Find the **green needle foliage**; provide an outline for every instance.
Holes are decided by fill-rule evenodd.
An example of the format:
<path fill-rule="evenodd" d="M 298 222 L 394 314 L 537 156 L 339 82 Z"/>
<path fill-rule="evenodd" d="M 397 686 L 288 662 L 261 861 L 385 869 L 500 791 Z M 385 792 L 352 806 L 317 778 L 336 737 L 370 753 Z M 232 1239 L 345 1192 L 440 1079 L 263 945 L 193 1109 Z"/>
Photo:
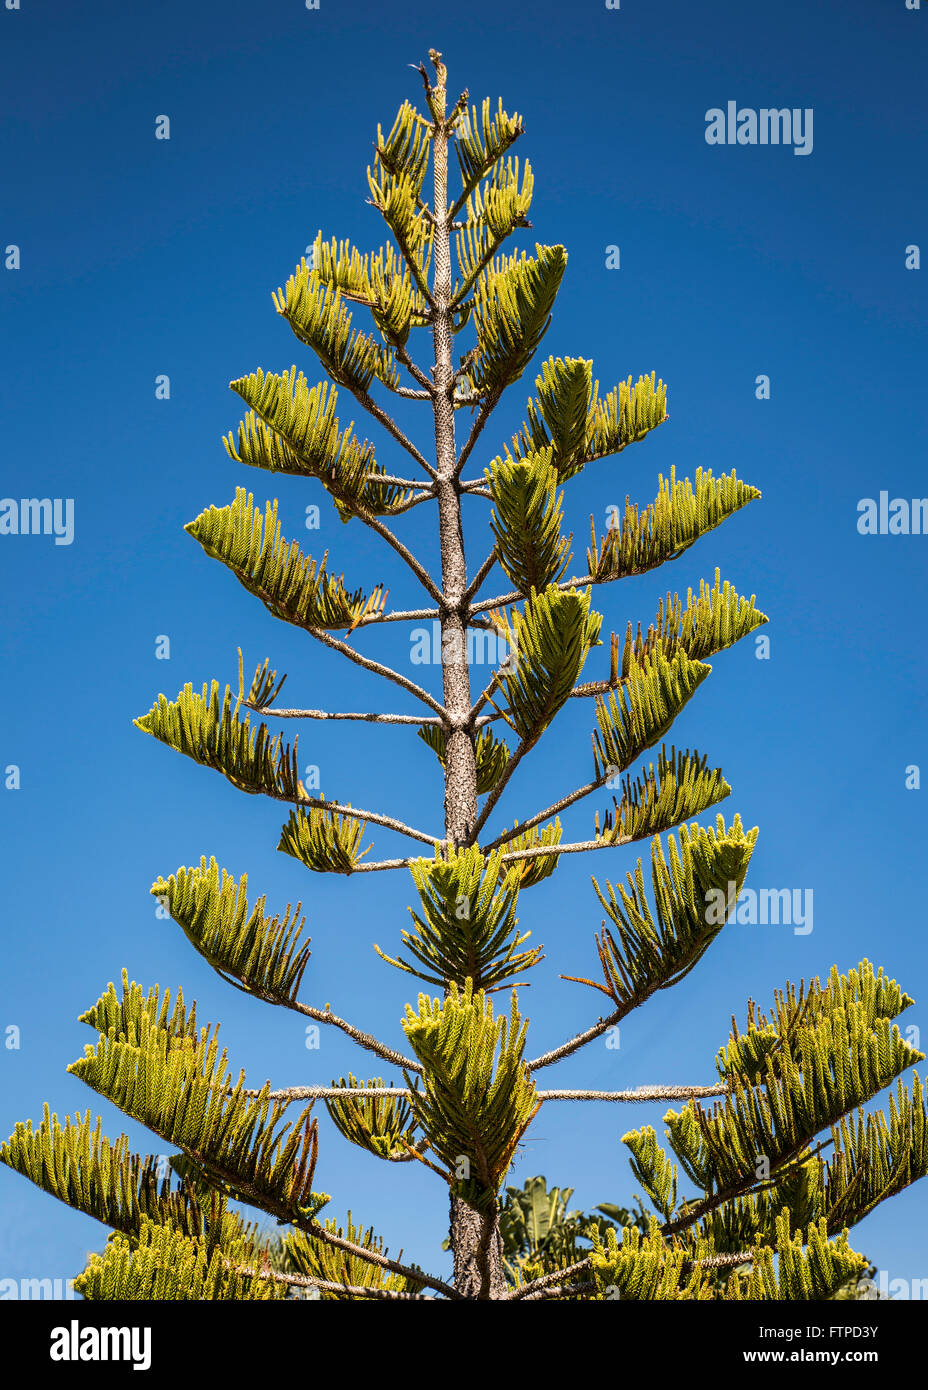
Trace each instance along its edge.
<path fill-rule="evenodd" d="M 591 590 L 565 592 L 553 586 L 538 594 L 533 590 L 522 612 L 515 611 L 499 623 L 511 654 L 498 679 L 507 703 L 500 714 L 525 743 L 535 743 L 571 695 L 590 649 L 597 644 L 603 615 L 590 611 Z"/>
<path fill-rule="evenodd" d="M 714 585 L 711 591 L 706 581 L 700 581 L 699 597 L 695 600 L 691 588 L 687 594 L 687 607 L 683 609 L 679 596 L 669 594 L 660 602 L 656 619 L 643 638 L 640 623 L 633 643 L 631 622 L 628 626 L 622 664 L 622 676 L 627 680 L 634 666 L 641 667 L 652 651 L 660 650 L 668 660 L 681 650 L 694 661 L 701 661 L 734 644 L 767 622 L 766 616 L 755 609 L 753 594 L 750 600 L 738 595 L 727 580 L 720 589 L 720 572 L 716 568 Z"/>
<path fill-rule="evenodd" d="M 224 1250 L 216 1249 L 209 1255 L 201 1242 L 184 1236 L 180 1231 L 143 1221 L 138 1240 L 132 1241 L 117 1233 L 110 1239 L 102 1256 L 91 1254 L 87 1268 L 74 1282 L 75 1290 L 88 1300 L 133 1300 L 144 1301 L 265 1300 L 286 1298 L 287 1284 L 238 1271 L 250 1265 L 253 1270 L 254 1251 L 246 1240 Z"/>
<path fill-rule="evenodd" d="M 562 507 L 557 491 L 558 475 L 551 462 L 552 452 L 550 448 L 521 462 L 495 463 L 487 472 L 488 485 L 496 507 L 491 517 L 491 527 L 496 538 L 500 565 L 522 595 L 527 596 L 534 589 L 541 591 L 561 578 L 570 560 L 569 539 L 561 535 Z"/>
<path fill-rule="evenodd" d="M 492 399 L 498 397 L 506 387 L 519 378 L 532 359 L 551 321 L 551 310 L 566 267 L 567 255 L 562 246 L 546 247 L 536 245 L 536 257 L 524 254 L 492 259 L 477 282 L 472 313 L 473 325 L 477 338 L 477 349 L 470 359 L 465 375 L 472 394 Z"/>
<path fill-rule="evenodd" d="M 157 1015 L 157 992 L 143 1002 L 137 986 L 125 988 L 119 1017 L 113 1019 L 112 991 L 96 1005 L 97 1027 L 102 1015 L 109 1028 L 68 1070 L 165 1140 L 181 1149 L 206 1178 L 228 1196 L 244 1196 L 278 1215 L 290 1215 L 325 1203 L 311 1191 L 318 1148 L 316 1124 L 308 1106 L 296 1122 L 284 1122 L 286 1104 L 268 1099 L 269 1084 L 255 1095 L 245 1093 L 243 1072 L 233 1086 L 225 1050 L 219 1055 L 216 1031 L 203 1027 L 197 1040 L 176 1026 L 177 1015 L 165 1024 Z"/>
<path fill-rule="evenodd" d="M 348 1096 L 344 1099 L 327 1099 L 325 1103 L 333 1122 L 346 1139 L 380 1158 L 402 1162 L 409 1157 L 416 1130 L 412 1109 L 402 1094 L 396 1098 L 378 1093 L 369 1097 L 359 1094 Z M 366 1083 L 360 1082 L 350 1072 L 347 1080 L 342 1078 L 332 1086 L 350 1090 L 383 1089 L 384 1079 L 377 1077 Z"/>
<path fill-rule="evenodd" d="M 481 991 L 474 994 L 470 980 L 461 992 L 453 982 L 443 1001 L 420 995 L 418 1015 L 409 1004 L 403 1030 L 424 1068 L 424 1086 L 411 1094 L 414 1113 L 434 1152 L 446 1167 L 452 1192 L 479 1211 L 497 1210 L 500 1185 L 511 1164 L 516 1146 L 540 1106 L 523 1059 L 527 1025 L 519 1013 L 514 990 L 509 1017 L 494 1018 L 492 1006 Z"/>
<path fill-rule="evenodd" d="M 696 965 L 724 925 L 707 922 L 712 893 L 722 884 L 727 892 L 733 882 L 740 893 L 757 837 L 757 829 L 745 834 L 738 816 L 729 829 L 720 814 L 715 829 L 684 825 L 669 839 L 666 855 L 659 836 L 651 843 L 651 883 L 656 912 L 649 908 L 640 858 L 634 876 L 628 872 L 625 885 L 615 888 L 607 882 L 604 893 L 594 878 L 593 885 L 600 902 L 616 929 L 605 927 L 595 939 L 605 982 L 577 980 L 603 990 L 623 1016 L 643 1003 L 653 992 L 675 984 Z"/>
<path fill-rule="evenodd" d="M 264 915 L 265 897 L 260 897 L 249 913 L 247 898 L 247 875 L 239 883 L 223 868 L 221 883 L 217 863 L 202 856 L 199 868 L 180 868 L 166 880 L 158 879 L 150 891 L 166 908 L 194 946 L 222 977 L 248 992 L 273 1003 L 290 1003 L 297 997 L 310 954 L 308 946 L 298 944 L 306 920 L 299 918 L 301 903 L 292 914 L 289 903 L 283 918 Z"/>
<path fill-rule="evenodd" d="M 233 708 L 231 687 L 227 686 L 220 708 L 218 682 L 213 681 L 211 687 L 204 684 L 201 694 L 197 696 L 189 682 L 175 701 L 169 702 L 162 694 L 149 713 L 134 721 L 137 727 L 199 763 L 219 771 L 238 789 L 253 794 L 263 793 L 285 800 L 301 800 L 302 796 L 296 745 L 285 745 L 280 734 L 271 736 L 266 725 L 252 726 L 248 713 L 242 721 L 237 718 L 240 701 Z"/>
<path fill-rule="evenodd" d="M 223 439 L 229 456 L 237 462 L 275 472 L 319 479 L 332 498 L 343 522 L 357 515 L 388 515 L 402 510 L 414 494 L 410 490 L 376 482 L 376 476 L 386 471 L 375 461 L 373 445 L 358 442 L 351 425 L 341 432 L 336 412 L 338 395 L 325 381 L 311 388 L 295 367 L 280 376 L 259 370 L 230 384 L 250 408 L 235 437 L 230 433 Z"/>
<path fill-rule="evenodd" d="M 237 488 L 232 504 L 206 507 L 185 529 L 275 619 L 377 678 L 407 704 L 401 712 L 283 708 L 281 676 L 265 656 L 246 691 L 240 648 L 237 692 L 215 679 L 158 698 L 136 727 L 247 793 L 289 805 L 277 848 L 315 873 L 411 873 L 411 922 L 382 959 L 436 992 L 396 1006 L 397 1038 L 388 1044 L 315 998 L 300 903 L 275 914 L 211 854 L 157 878 L 150 892 L 197 953 L 233 988 L 342 1032 L 379 1062 L 376 1078 L 295 1076 L 280 1090 L 247 1087 L 185 996 L 121 979 L 79 1016 L 97 1037 L 68 1071 L 170 1147 L 170 1159 L 140 1156 L 87 1115 L 20 1123 L 0 1149 L 0 1161 L 113 1232 L 75 1284 L 91 1299 L 562 1300 L 803 1300 L 853 1296 L 870 1265 L 848 1245 L 850 1227 L 928 1172 L 925 1085 L 910 1069 L 924 1059 L 895 1021 L 914 1001 L 871 963 L 778 989 L 766 1014 L 752 1002 L 719 1051 L 656 1092 L 666 1104 L 663 1138 L 648 1124 L 624 1134 L 625 1151 L 649 1207 L 569 1211 L 571 1190 L 505 1183 L 546 1093 L 538 1073 L 579 1052 L 664 989 L 710 987 L 703 960 L 732 917 L 759 836 L 733 811 L 705 827 L 696 819 L 732 794 L 723 772 L 698 751 L 664 742 L 713 670 L 709 660 L 756 633 L 768 617 L 719 574 L 685 597 L 667 591 L 646 629 L 638 612 L 613 613 L 607 669 L 588 675 L 605 618 L 592 596 L 674 560 L 761 495 L 734 474 L 660 477 L 654 502 L 616 508 L 575 574 L 566 483 L 667 424 L 667 385 L 652 369 L 601 391 L 591 359 L 552 355 L 536 364 L 568 265 L 563 245 L 510 250 L 508 240 L 529 228 L 535 175 L 511 149 L 524 132 L 521 116 L 448 96 L 446 66 L 431 50 L 422 110 L 405 100 L 388 130 L 378 125 L 364 192 L 385 238 L 370 250 L 322 232 L 271 300 L 307 354 L 305 370 L 241 372 L 230 384 L 247 413 L 223 441 L 232 461 L 321 491 L 340 520 L 388 547 L 415 587 L 408 605 L 390 610 L 382 583 L 354 587 L 283 534 L 280 503 Z M 594 876 L 589 913 L 600 978 L 565 975 L 607 996 L 609 1010 L 548 1052 L 531 1057 L 526 993 L 543 953 L 518 915 L 520 892 L 544 883 L 572 856 L 647 844 L 651 857 L 616 884 Z M 374 721 L 395 765 L 404 767 L 414 734 L 434 752 L 443 777 L 443 822 L 423 813 L 426 828 L 307 791 L 296 746 L 272 729 L 274 719 Z M 312 1105 L 323 1101 L 323 1147 L 346 1140 L 386 1164 L 408 1163 L 449 1194 L 451 1271 L 444 1278 L 391 1256 L 378 1229 L 329 1214 L 314 1182 L 321 1137 Z M 592 768 L 520 818 L 503 805 L 525 760 L 560 719 L 559 766 L 567 762 L 571 707 L 592 732 Z M 395 630 L 423 620 L 441 637 L 441 680 L 368 655 L 368 629 Z M 531 370 L 535 384 L 521 426 L 507 445 L 489 422 L 505 391 Z M 417 507 L 435 508 L 437 547 L 422 560 L 392 526 Z M 567 932 L 552 932 L 560 969 L 577 961 L 578 901 Z M 474 639 L 508 653 L 481 681 Z M 347 416 L 348 403 L 381 432 L 376 449 Z M 417 411 L 429 446 L 427 457 L 404 428 Z M 478 555 L 463 520 L 484 507 Z M 613 804 L 590 817 L 578 803 L 608 791 Z M 384 831 L 397 838 L 378 859 L 366 836 Z M 495 1015 L 491 996 L 509 990 L 510 1011 Z M 503 591 L 480 596 L 498 565 Z"/>
<path fill-rule="evenodd" d="M 598 542 L 591 524 L 591 546 L 587 553 L 590 575 L 600 582 L 641 574 L 679 556 L 697 540 L 760 495 L 758 490 L 741 482 L 734 471 L 718 479 L 713 478 L 711 471 L 697 468 L 695 489 L 688 479 L 677 483 L 673 468 L 669 481 L 661 477 L 658 497 L 639 514 L 638 508 L 627 502 L 621 522 L 610 527 L 602 540 Z"/>
<path fill-rule="evenodd" d="M 552 448 L 552 462 L 561 481 L 576 475 L 590 462 L 612 455 L 641 439 L 666 420 L 666 387 L 653 377 L 640 377 L 633 386 L 631 377 L 615 386 L 604 398 L 599 398 L 599 383 L 592 380 L 592 361 L 551 358 L 545 363 L 536 383 L 537 396 L 527 402 L 527 422 L 512 440 L 512 452 L 505 450 L 506 459 L 524 460 Z"/>
<path fill-rule="evenodd" d="M 453 982 L 463 989 L 469 980 L 472 988 L 492 992 L 500 989 L 516 975 L 539 962 L 541 949 L 519 950 L 531 933 L 518 933 L 515 913 L 522 876 L 518 867 L 504 872 L 502 851 L 484 857 L 475 846 L 446 857 L 437 852 L 434 861 L 420 860 L 409 866 L 421 901 L 421 915 L 410 908 L 416 931 L 402 933 L 403 942 L 425 971 L 378 952 L 386 961 L 424 980 L 449 989 Z"/>
<path fill-rule="evenodd" d="M 296 272 L 290 276 L 285 289 L 279 289 L 274 297 L 276 309 L 288 322 L 299 340 L 311 348 L 333 381 L 365 396 L 375 377 L 388 386 L 396 386 L 399 382 L 394 356 L 390 349 L 379 346 L 373 336 L 351 328 L 352 317 L 345 307 L 341 291 L 329 289 L 310 269 L 304 258 Z"/>
<path fill-rule="evenodd" d="M 326 572 L 327 552 L 318 564 L 303 555 L 296 541 L 288 544 L 281 536 L 276 503 L 267 505 L 264 520 L 245 489 L 237 489 L 235 503 L 223 509 L 211 507 L 185 528 L 202 545 L 207 554 L 227 565 L 248 591 L 260 597 L 274 616 L 301 627 L 326 629 L 353 628 L 366 619 L 383 613 L 384 593 L 379 587 L 366 597 L 360 590 L 348 594 L 340 577 L 335 578 Z"/>
<path fill-rule="evenodd" d="M 617 692 L 610 692 L 608 700 L 597 697 L 596 714 L 599 731 L 593 737 L 594 764 L 597 777 L 602 777 L 607 772 L 624 771 L 643 752 L 664 736 L 694 693 L 711 672 L 711 666 L 691 660 L 681 649 L 670 660 L 658 649 L 631 666 L 623 684 Z"/>
<path fill-rule="evenodd" d="M 283 826 L 278 848 L 317 872 L 335 872 L 348 874 L 354 871 L 370 847 L 361 851 L 360 846 L 366 827 L 363 822 L 349 814 L 345 815 L 320 807 L 307 812 L 300 810 L 292 812 L 287 823 Z"/>
<path fill-rule="evenodd" d="M 359 1296 L 357 1290 L 382 1291 L 386 1294 L 415 1295 L 424 1287 L 415 1277 L 390 1273 L 381 1265 L 370 1263 L 363 1255 L 370 1252 L 385 1259 L 389 1256 L 389 1251 L 372 1227 L 366 1228 L 355 1224 L 349 1209 L 344 1227 L 329 1217 L 322 1224 L 322 1230 L 341 1241 L 348 1242 L 362 1254 L 355 1254 L 328 1243 L 324 1238 L 303 1232 L 289 1232 L 285 1239 L 282 1263 L 285 1270 L 316 1284 L 315 1295 L 326 1301 L 345 1301 Z M 402 1249 L 395 1258 L 402 1261 Z"/>
<path fill-rule="evenodd" d="M 161 1176 L 157 1159 L 150 1156 L 144 1159 L 128 1150 L 129 1141 L 124 1134 L 113 1144 L 102 1132 L 102 1120 L 92 1128 L 90 1113 L 65 1119 L 63 1127 L 46 1105 L 42 1123 L 34 1130 L 31 1122 L 19 1123 L 10 1139 L 0 1147 L 0 1158 L 12 1168 L 27 1176 L 41 1170 L 46 1190 L 71 1206 L 123 1233 L 138 1235 L 144 1218 L 171 1225 L 188 1234 L 207 1234 L 195 1194 L 190 1187 L 174 1188 L 169 1175 Z"/>

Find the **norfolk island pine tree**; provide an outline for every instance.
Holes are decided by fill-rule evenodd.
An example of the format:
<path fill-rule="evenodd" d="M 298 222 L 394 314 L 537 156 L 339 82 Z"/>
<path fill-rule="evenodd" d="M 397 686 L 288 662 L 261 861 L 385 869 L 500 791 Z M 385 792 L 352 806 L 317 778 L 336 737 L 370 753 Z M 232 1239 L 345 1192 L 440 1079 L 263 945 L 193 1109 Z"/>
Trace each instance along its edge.
<path fill-rule="evenodd" d="M 177 1151 L 167 1175 L 89 1117 L 21 1123 L 0 1151 L 3 1161 L 65 1202 L 101 1220 L 113 1234 L 75 1282 L 85 1299 L 281 1299 L 297 1287 L 327 1299 L 827 1299 L 868 1265 L 848 1244 L 848 1227 L 928 1171 L 923 1083 L 902 1076 L 924 1057 L 904 1040 L 894 1020 L 914 1001 L 869 963 L 778 991 L 766 1014 L 753 1004 L 715 1058 L 716 1084 L 637 1088 L 609 1100 L 668 1100 L 664 1148 L 650 1125 L 625 1134 L 633 1174 L 654 1208 L 647 1219 L 589 1228 L 589 1253 L 565 1240 L 533 1266 L 506 1264 L 499 1224 L 504 1180 L 533 1119 L 546 1100 L 602 1098 L 602 1093 L 541 1090 L 537 1073 L 582 1048 L 694 969 L 731 916 L 758 833 L 720 815 L 706 828 L 693 821 L 732 790 L 704 756 L 665 745 L 671 725 L 712 670 L 707 660 L 767 621 L 718 574 L 684 602 L 669 593 L 650 627 L 610 638 L 608 674 L 581 681 L 587 656 L 604 643 L 593 590 L 660 567 L 761 495 L 732 474 L 664 480 L 648 507 L 627 506 L 591 544 L 579 576 L 562 525 L 562 489 L 585 468 L 643 439 L 667 419 L 665 386 L 653 376 L 624 381 L 603 396 L 585 358 L 547 358 L 520 432 L 474 477 L 466 467 L 502 394 L 528 370 L 548 329 L 567 257 L 561 245 L 505 255 L 503 243 L 529 224 L 532 170 L 509 152 L 523 130 L 519 116 L 449 101 L 440 53 L 420 70 L 427 115 L 404 102 L 388 135 L 379 128 L 368 188 L 393 240 L 372 254 L 321 237 L 273 301 L 329 379 L 311 387 L 302 373 L 254 373 L 231 383 L 249 411 L 225 447 L 239 464 L 321 482 L 343 522 L 366 526 L 398 555 L 428 599 L 426 607 L 388 610 L 383 589 L 355 589 L 282 537 L 275 501 L 261 510 L 242 487 L 230 506 L 208 508 L 186 529 L 272 613 L 410 696 L 416 714 L 282 709 L 282 682 L 265 659 L 246 690 L 240 654 L 237 693 L 216 683 L 159 699 L 137 726 L 247 791 L 292 805 L 278 847 L 316 872 L 411 872 L 418 900 L 398 955 L 383 960 L 423 982 L 416 1004 L 406 1004 L 403 1052 L 299 996 L 309 956 L 299 907 L 273 915 L 213 859 L 158 879 L 151 890 L 214 970 L 236 988 L 344 1033 L 390 1068 L 393 1077 L 252 1091 L 182 996 L 122 980 L 81 1016 L 99 1038 L 69 1070 Z M 607 994 L 609 1010 L 556 1049 L 532 1059 L 517 988 L 541 955 L 515 916 L 520 896 L 556 871 L 562 854 L 595 852 L 649 841 L 650 891 L 640 861 L 621 884 L 592 882 L 608 921 L 595 939 L 603 979 L 579 981 Z M 310 794 L 300 776 L 296 749 L 264 719 L 367 719 L 396 726 L 384 738 L 422 737 L 444 769 L 443 839 L 389 816 Z M 422 1162 L 450 1189 L 450 1281 L 391 1257 L 374 1229 L 325 1217 L 326 1195 L 314 1191 L 319 1099 L 344 1137 L 385 1162 Z M 584 784 L 491 838 L 485 828 L 521 762 L 573 698 L 592 705 L 593 772 Z M 442 638 L 441 697 L 363 653 L 364 628 L 389 623 L 438 622 Z M 419 472 L 400 477 L 336 415 L 339 390 L 355 400 Z M 388 523 L 420 505 L 436 506 L 442 573 L 434 577 Z M 421 453 L 373 393 L 421 402 L 434 418 L 434 454 Z M 489 503 L 489 554 L 475 569 L 466 564 L 462 497 Z M 612 802 L 585 841 L 565 842 L 559 814 L 607 790 Z M 372 862 L 362 844 L 369 827 L 383 827 L 415 842 L 410 856 Z M 499 638 L 507 654 L 475 695 L 469 639 Z M 431 331 L 432 361 L 426 368 L 411 354 L 420 329 Z M 497 565 L 512 588 L 489 599 L 479 595 Z M 356 304 L 371 314 L 374 332 L 352 326 Z M 454 147 L 459 181 L 449 193 L 449 148 Z M 891 1085 L 888 1112 L 866 1108 Z M 283 1228 L 271 1255 L 266 1217 Z M 471 419 L 463 444 L 455 431 L 459 411 Z M 695 1195 L 677 1193 L 681 1167 Z"/>

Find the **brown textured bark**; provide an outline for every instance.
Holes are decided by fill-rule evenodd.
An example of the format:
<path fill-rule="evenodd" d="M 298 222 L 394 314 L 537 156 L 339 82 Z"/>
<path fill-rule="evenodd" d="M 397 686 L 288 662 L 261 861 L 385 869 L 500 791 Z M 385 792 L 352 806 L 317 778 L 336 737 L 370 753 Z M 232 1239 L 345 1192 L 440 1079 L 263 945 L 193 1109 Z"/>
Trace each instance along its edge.
<path fill-rule="evenodd" d="M 437 53 L 432 55 L 437 75 L 432 91 L 437 121 L 433 136 L 434 190 L 433 296 L 435 301 L 433 332 L 434 358 L 434 412 L 439 526 L 443 599 L 441 618 L 444 705 L 453 723 L 446 735 L 445 772 L 445 835 L 455 846 L 467 843 L 477 816 L 477 786 L 475 748 L 469 722 L 471 695 L 467 646 L 466 605 L 467 575 L 456 460 L 452 347 L 450 219 L 447 186 L 448 133 L 444 123 L 446 108 L 446 71 Z M 483 1216 L 455 1196 L 451 1196 L 450 1237 L 454 1260 L 454 1284 L 463 1294 L 476 1299 L 494 1299 L 505 1289 L 498 1215 Z"/>
<path fill-rule="evenodd" d="M 460 1199 L 452 1196 L 450 1214 L 451 1243 L 454 1256 L 453 1284 L 455 1288 L 469 1298 L 487 1300 L 498 1298 L 506 1289 L 498 1214 L 483 1216 Z"/>

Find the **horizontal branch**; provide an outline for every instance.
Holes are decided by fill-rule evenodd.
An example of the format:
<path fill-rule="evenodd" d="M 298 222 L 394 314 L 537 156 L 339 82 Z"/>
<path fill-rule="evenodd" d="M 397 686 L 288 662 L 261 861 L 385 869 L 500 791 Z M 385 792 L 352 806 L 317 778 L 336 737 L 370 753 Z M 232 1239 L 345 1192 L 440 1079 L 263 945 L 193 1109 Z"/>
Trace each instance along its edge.
<path fill-rule="evenodd" d="M 437 607 L 407 610 L 391 610 L 382 614 L 378 613 L 371 614 L 363 618 L 355 626 L 355 630 L 365 627 L 391 622 L 434 621 L 440 617 L 440 611 Z"/>
<path fill-rule="evenodd" d="M 297 1087 L 284 1088 L 265 1093 L 258 1090 L 242 1090 L 243 1095 L 255 1097 L 264 1093 L 272 1100 L 286 1101 L 288 1103 L 302 1100 L 335 1099 L 353 1096 L 376 1097 L 407 1097 L 411 1094 L 409 1088 L 384 1086 L 374 1087 L 295 1086 Z"/>
<path fill-rule="evenodd" d="M 684 1268 L 691 1268 L 697 1265 L 701 1268 L 721 1268 L 739 1265 L 753 1262 L 753 1252 L 749 1250 L 725 1254 L 720 1254 L 704 1257 L 697 1260 L 690 1260 L 684 1261 Z"/>
<path fill-rule="evenodd" d="M 390 860 L 377 861 L 355 864 L 350 871 L 351 873 L 388 871 L 396 869 L 407 868 L 416 861 L 414 857 L 403 857 Z M 442 844 L 443 841 L 436 841 Z"/>
<path fill-rule="evenodd" d="M 643 1086 L 630 1090 L 617 1091 L 579 1090 L 537 1090 L 534 1097 L 539 1101 L 605 1101 L 615 1103 L 645 1103 L 669 1100 L 701 1099 L 729 1094 L 729 1088 L 722 1083 L 709 1086 L 666 1085 Z M 347 1096 L 409 1098 L 413 1093 L 408 1088 L 392 1087 L 349 1087 L 299 1086 L 265 1093 L 270 1100 L 297 1101 L 343 1098 Z M 245 1091 L 244 1094 L 258 1096 L 259 1091 Z"/>
<path fill-rule="evenodd" d="M 558 855 L 568 853 L 575 853 L 621 847 L 636 842 L 636 837 L 620 836 L 614 840 L 606 841 L 599 839 L 531 848 L 508 852 L 502 856 L 502 863 L 548 855 Z M 654 838 L 651 834 L 639 838 Z"/>
<path fill-rule="evenodd" d="M 541 1100 L 587 1101 L 591 1100 L 624 1103 L 645 1103 L 657 1101 L 699 1099 L 729 1094 L 729 1088 L 720 1083 L 710 1086 L 660 1085 L 639 1087 L 635 1089 L 611 1092 L 588 1090 L 558 1090 L 536 1091 L 536 1097 Z"/>
<path fill-rule="evenodd" d="M 599 1287 L 594 1281 L 590 1280 L 578 1284 L 556 1285 L 527 1296 L 525 1301 L 543 1300 L 563 1297 L 590 1290 L 594 1290 Z"/>
<path fill-rule="evenodd" d="M 578 1292 L 597 1286 L 592 1283 L 583 1283 L 576 1285 L 565 1285 L 558 1282 L 592 1270 L 591 1258 L 587 1257 L 561 1270 L 553 1271 L 504 1295 L 506 1301 L 533 1300 L 537 1297 L 549 1297 Z M 684 1262 L 684 1268 L 692 1268 L 695 1264 L 702 1268 L 721 1268 L 752 1262 L 753 1254 L 750 1250 L 734 1253 L 714 1255 Z"/>
<path fill-rule="evenodd" d="M 649 833 L 638 836 L 621 836 L 609 841 L 598 839 L 564 844 L 560 843 L 506 852 L 500 857 L 503 864 L 532 858 L 619 848 L 654 837 Z M 351 872 L 370 872 L 407 867 L 416 861 L 408 857 L 357 865 Z M 421 833 L 411 836 L 433 844 L 445 842 L 444 837 L 429 839 Z M 516 828 L 515 833 L 519 835 L 525 824 Z M 489 852 L 491 847 L 480 847 L 483 853 Z M 325 802 L 325 806 L 331 808 L 332 803 Z M 351 812 L 360 817 L 362 812 Z"/>
<path fill-rule="evenodd" d="M 405 399 L 424 400 L 433 400 L 433 392 L 422 389 L 417 389 L 400 386 L 390 386 L 389 389 L 396 395 Z"/>
<path fill-rule="evenodd" d="M 227 1260 L 226 1267 L 240 1275 L 285 1284 L 292 1287 L 316 1289 L 321 1291 L 337 1293 L 354 1297 L 387 1300 L 417 1300 L 430 1299 L 430 1295 L 383 1289 L 375 1286 L 358 1286 L 339 1283 L 314 1277 L 282 1273 L 272 1270 L 257 1270 L 249 1266 L 236 1264 Z"/>
<path fill-rule="evenodd" d="M 360 481 L 368 483 L 378 483 L 397 486 L 406 489 L 423 490 L 423 496 L 431 497 L 435 496 L 434 489 L 431 485 L 424 487 L 421 480 L 413 480 L 377 472 L 371 472 L 361 475 Z"/>
<path fill-rule="evenodd" d="M 317 720 L 343 720 L 402 725 L 442 725 L 443 721 L 438 716 L 418 716 L 365 712 L 331 712 L 319 710 L 281 709 L 258 706 L 243 700 L 243 705 L 261 715 L 279 718 L 305 718 Z"/>

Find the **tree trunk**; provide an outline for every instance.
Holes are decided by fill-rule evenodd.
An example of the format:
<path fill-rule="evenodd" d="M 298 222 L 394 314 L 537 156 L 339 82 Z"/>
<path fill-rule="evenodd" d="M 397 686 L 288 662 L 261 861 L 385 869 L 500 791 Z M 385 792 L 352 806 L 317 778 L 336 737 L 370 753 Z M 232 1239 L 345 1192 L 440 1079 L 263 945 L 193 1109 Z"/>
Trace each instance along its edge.
<path fill-rule="evenodd" d="M 451 1243 L 454 1256 L 453 1286 L 467 1297 L 477 1299 L 497 1299 L 506 1288 L 498 1214 L 494 1213 L 485 1217 L 458 1198 L 452 1196 L 450 1212 Z"/>
<path fill-rule="evenodd" d="M 456 460 L 452 347 L 450 220 L 447 193 L 448 132 L 443 123 L 446 112 L 446 71 L 436 53 L 437 81 L 432 91 L 437 123 L 433 136 L 434 186 L 433 296 L 435 301 L 433 332 L 434 358 L 434 411 L 438 505 L 443 601 L 440 619 L 442 639 L 443 697 L 454 727 L 446 732 L 445 767 L 445 835 L 454 846 L 467 843 L 477 816 L 477 788 L 475 747 L 469 723 L 471 700 L 466 618 L 467 575 Z M 470 1298 L 493 1299 L 505 1288 L 497 1212 L 483 1216 L 457 1197 L 451 1196 L 450 1237 L 454 1260 L 454 1285 Z"/>

